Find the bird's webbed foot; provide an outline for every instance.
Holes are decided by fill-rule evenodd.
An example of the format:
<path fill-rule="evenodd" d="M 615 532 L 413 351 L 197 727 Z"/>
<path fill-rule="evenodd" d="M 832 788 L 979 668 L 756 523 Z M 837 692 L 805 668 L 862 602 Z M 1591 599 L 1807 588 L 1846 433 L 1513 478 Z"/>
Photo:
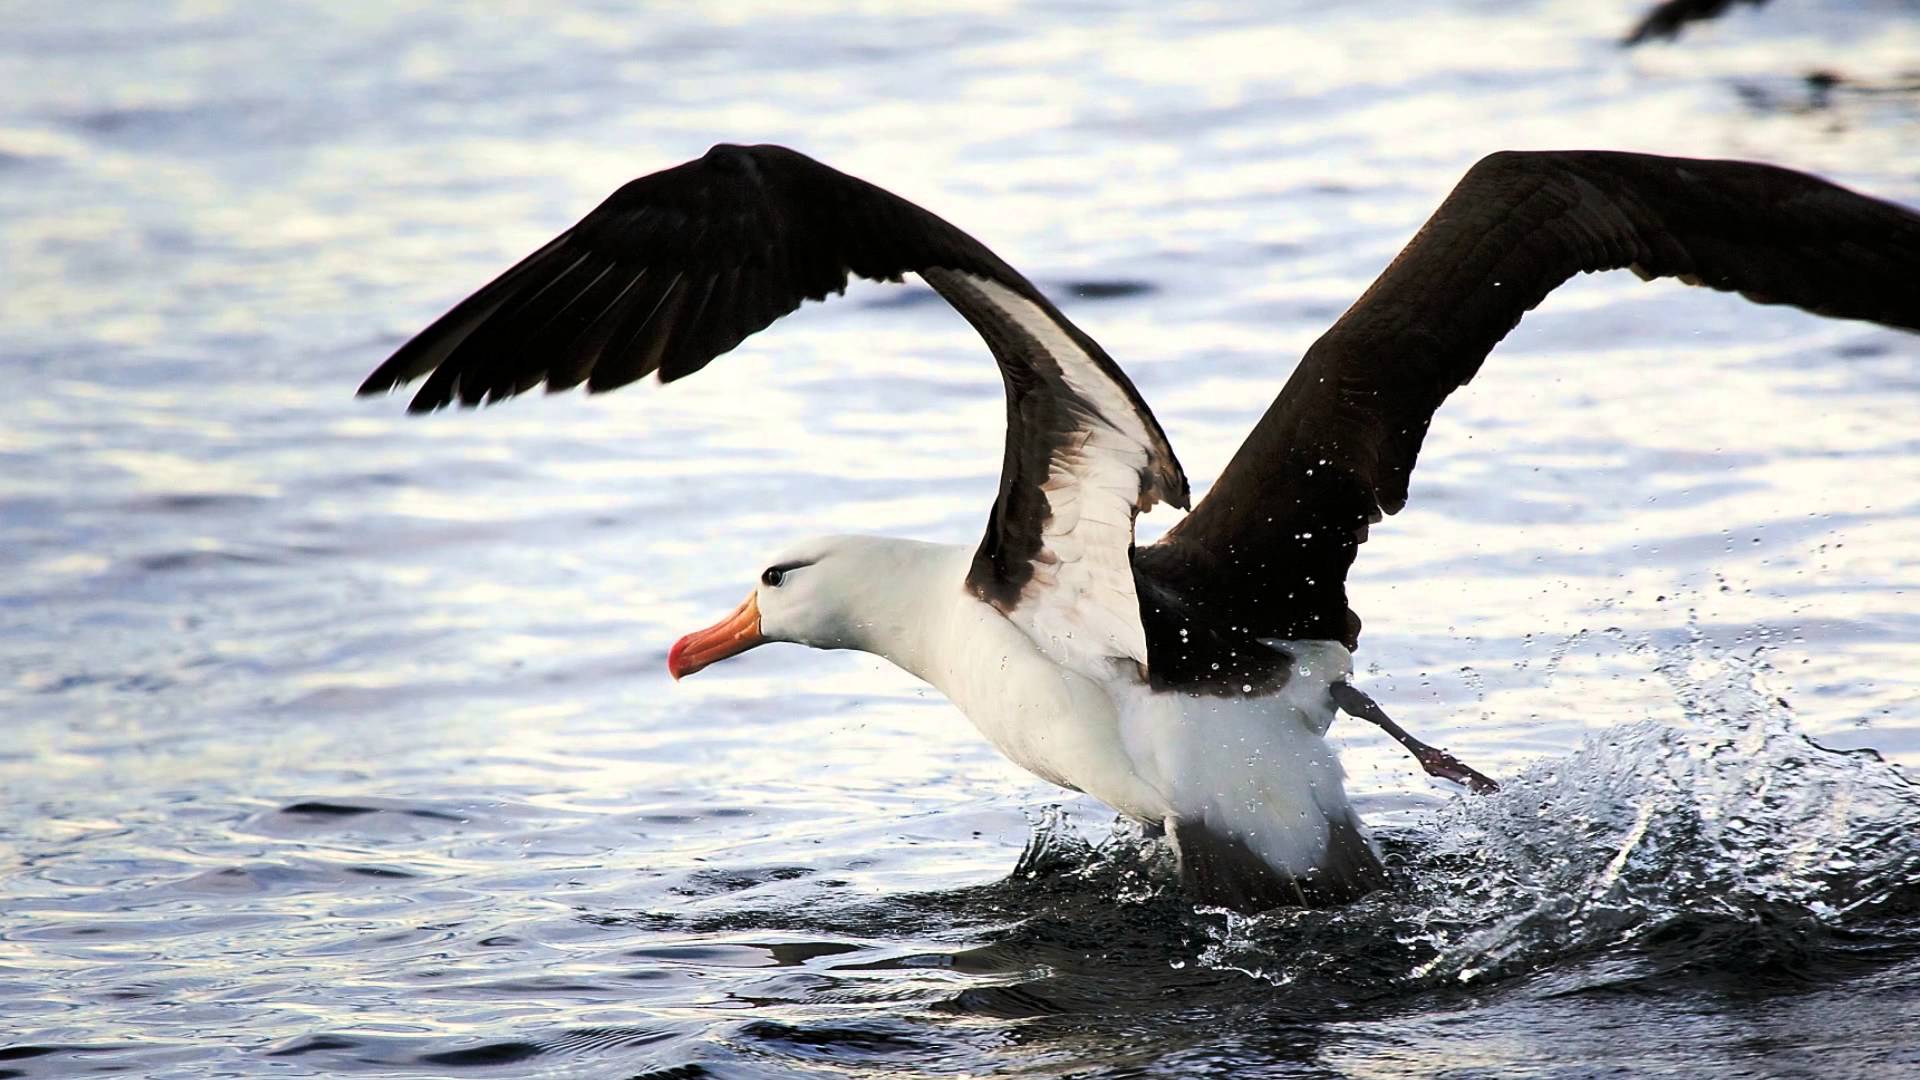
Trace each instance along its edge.
<path fill-rule="evenodd" d="M 1336 704 L 1341 710 L 1375 724 L 1409 750 L 1429 775 L 1464 785 L 1475 794 L 1490 794 L 1499 791 L 1498 783 L 1460 761 L 1446 750 L 1432 747 L 1415 738 L 1397 725 L 1368 695 L 1346 682 L 1335 682 L 1328 688 Z"/>

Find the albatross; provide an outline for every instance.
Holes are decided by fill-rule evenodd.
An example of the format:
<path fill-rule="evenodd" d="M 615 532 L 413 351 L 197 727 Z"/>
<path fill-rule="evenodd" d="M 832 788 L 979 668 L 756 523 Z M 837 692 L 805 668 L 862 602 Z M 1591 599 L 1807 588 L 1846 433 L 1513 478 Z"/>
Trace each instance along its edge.
<path fill-rule="evenodd" d="M 905 199 L 781 146 L 718 145 L 698 159 L 639 178 L 406 342 L 364 381 L 360 394 L 379 394 L 424 376 L 412 412 L 501 400 L 536 388 L 607 391 L 653 374 L 666 383 L 691 375 L 804 302 L 843 292 L 851 276 L 895 282 L 916 273 L 981 334 L 1005 384 L 1007 427 L 999 485 L 979 543 L 955 545 L 856 534 L 804 540 L 769 558 L 732 614 L 672 645 L 667 664 L 676 680 L 771 641 L 875 653 L 942 691 L 1008 759 L 1056 785 L 1091 795 L 1169 841 L 1182 883 L 1196 900 L 1243 909 L 1346 902 L 1385 883 L 1378 852 L 1345 793 L 1342 768 L 1325 735 L 1339 710 L 1382 724 L 1434 773 L 1487 789 L 1492 782 L 1398 729 L 1352 679 L 1361 620 L 1347 605 L 1346 575 L 1371 526 L 1406 505 L 1410 475 L 1433 413 L 1526 313 L 1573 274 L 1624 268 L 1830 315 L 1920 331 L 1920 214 L 1801 173 L 1763 164 L 1596 151 L 1499 152 L 1478 161 L 1372 286 L 1311 346 L 1223 472 L 1197 504 L 1165 433 L 1122 368 L 1033 284 L 973 237 Z M 1135 516 L 1161 502 L 1191 510 L 1156 543 L 1135 544 Z"/>
<path fill-rule="evenodd" d="M 1622 40 L 1621 44 L 1630 47 L 1652 40 L 1677 38 L 1688 23 L 1715 19 L 1734 7 L 1735 3 L 1744 3 L 1756 7 L 1764 5 L 1769 0 L 1664 0 L 1647 11 L 1636 25 Z"/>

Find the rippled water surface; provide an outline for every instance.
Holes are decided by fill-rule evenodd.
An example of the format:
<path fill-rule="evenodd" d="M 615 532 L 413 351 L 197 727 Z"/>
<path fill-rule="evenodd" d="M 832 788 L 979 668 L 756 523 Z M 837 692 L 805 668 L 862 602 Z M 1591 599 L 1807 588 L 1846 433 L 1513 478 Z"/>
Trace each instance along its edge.
<path fill-rule="evenodd" d="M 999 464 L 1000 381 L 965 324 L 922 292 L 869 286 L 799 314 L 689 382 L 420 418 L 350 392 L 399 340 L 632 177 L 729 141 L 784 141 L 899 191 L 974 231 L 1036 280 L 1133 372 L 1198 484 L 1215 474 L 1311 339 L 1358 294 L 1476 156 L 1497 148 L 1583 145 L 1774 160 L 1920 205 L 1920 8 L 1894 0 L 1778 2 L 1636 53 L 1615 47 L 1638 2 L 1407 3 L 1108 7 L 628 5 L 0 4 L 0 709 L 0 1075 L 746 1077 L 800 1075 L 1890 1075 L 1920 1067 L 1920 613 L 1920 338 L 1618 275 L 1574 282 L 1528 320 L 1438 418 L 1404 514 L 1377 528 L 1353 575 L 1366 685 L 1405 725 L 1507 781 L 1501 796 L 1465 801 L 1364 726 L 1336 728 L 1361 806 L 1383 834 L 1398 889 L 1343 910 L 1235 917 L 1182 904 L 1156 847 L 1001 760 L 941 698 L 871 658 L 774 647 L 673 685 L 665 646 L 730 608 L 767 554 L 799 534 L 854 529 L 969 542 L 980 530 Z"/>

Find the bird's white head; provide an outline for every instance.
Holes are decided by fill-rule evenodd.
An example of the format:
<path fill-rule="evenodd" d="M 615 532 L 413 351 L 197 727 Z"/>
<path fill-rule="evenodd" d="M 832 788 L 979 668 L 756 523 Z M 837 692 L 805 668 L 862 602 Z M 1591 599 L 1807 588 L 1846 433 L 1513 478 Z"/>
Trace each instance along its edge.
<path fill-rule="evenodd" d="M 669 651 L 668 667 L 675 680 L 768 642 L 790 642 L 821 649 L 856 649 L 888 655 L 890 644 L 916 632 L 915 620 L 919 600 L 937 581 L 927 579 L 948 548 L 914 541 L 868 536 L 832 536 L 800 542 L 774 557 L 760 572 L 752 590 L 735 611 L 711 627 L 683 636 Z"/>

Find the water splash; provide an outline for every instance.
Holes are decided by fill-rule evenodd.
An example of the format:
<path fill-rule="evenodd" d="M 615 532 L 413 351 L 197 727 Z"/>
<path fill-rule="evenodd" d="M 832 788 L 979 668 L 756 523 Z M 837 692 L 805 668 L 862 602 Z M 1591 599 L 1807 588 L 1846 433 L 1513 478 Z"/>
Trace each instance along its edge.
<path fill-rule="evenodd" d="M 1029 839 L 1008 881 L 1017 884 L 1056 884 L 1076 893 L 1091 894 L 1122 905 L 1139 905 L 1162 899 L 1177 878 L 1171 850 L 1141 826 L 1123 818 L 1107 817 L 1100 827 L 1073 814 L 1060 804 L 1050 804 L 1029 817 Z"/>
<path fill-rule="evenodd" d="M 1499 796 L 1456 800 L 1410 835 L 1387 839 L 1404 890 L 1335 912 L 1279 912 L 1253 917 L 1226 915 L 1201 960 L 1284 984 L 1334 975 L 1331 967 L 1361 959 L 1398 988 L 1463 984 L 1537 971 L 1570 956 L 1645 949 L 1684 926 L 1732 928 L 1784 941 L 1836 930 L 1903 900 L 1920 874 L 1920 788 L 1872 751 L 1838 751 L 1821 746 L 1797 729 L 1786 703 L 1767 689 L 1768 666 L 1762 658 L 1710 655 L 1697 643 L 1659 656 L 1655 669 L 1671 683 L 1684 723 L 1632 722 L 1592 735 L 1567 757 L 1540 763 L 1508 781 Z M 1342 940 L 1355 949 L 1372 939 L 1372 951 L 1304 946 Z M 1390 930 L 1391 946 L 1381 953 L 1382 930 Z"/>

